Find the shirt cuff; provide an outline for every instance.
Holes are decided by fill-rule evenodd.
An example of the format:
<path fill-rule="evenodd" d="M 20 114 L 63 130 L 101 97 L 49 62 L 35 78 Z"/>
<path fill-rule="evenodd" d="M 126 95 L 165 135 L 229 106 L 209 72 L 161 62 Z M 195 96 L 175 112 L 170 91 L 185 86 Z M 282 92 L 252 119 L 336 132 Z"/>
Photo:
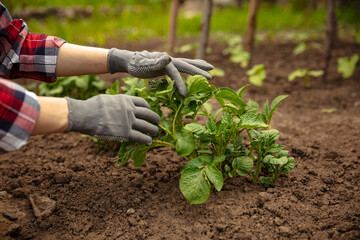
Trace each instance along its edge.
<path fill-rule="evenodd" d="M 37 97 L 35 94 L 26 90 L 18 84 L 5 80 L 0 79 L 0 149 L 0 153 L 4 153 L 16 150 L 26 144 L 35 125 L 39 115 L 40 107 Z"/>

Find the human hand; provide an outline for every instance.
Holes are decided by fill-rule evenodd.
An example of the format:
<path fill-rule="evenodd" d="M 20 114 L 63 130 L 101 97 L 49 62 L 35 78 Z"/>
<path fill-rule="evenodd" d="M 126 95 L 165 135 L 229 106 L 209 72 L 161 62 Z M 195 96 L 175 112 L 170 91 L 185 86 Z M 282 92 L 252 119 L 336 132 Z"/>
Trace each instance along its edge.
<path fill-rule="evenodd" d="M 158 132 L 158 127 L 155 125 L 160 123 L 160 117 L 154 112 L 150 108 L 149 104 L 143 99 L 138 97 L 120 94 L 116 95 L 106 95 L 102 94 L 83 101 L 70 98 L 66 98 L 68 102 L 69 110 L 69 120 L 67 132 L 74 131 L 93 136 L 103 140 L 118 140 L 133 141 L 143 143 L 149 145 L 152 143 L 152 138 L 148 134 L 155 136 Z"/>
<path fill-rule="evenodd" d="M 121 72 L 126 72 L 138 78 L 150 78 L 167 75 L 173 80 L 180 93 L 183 97 L 187 97 L 187 90 L 185 84 L 182 79 L 179 72 L 187 73 L 193 75 L 202 75 L 208 79 L 211 79 L 211 75 L 207 71 L 211 70 L 215 67 L 203 60 L 195 59 L 195 60 L 183 58 L 172 58 L 167 53 L 159 52 L 147 52 L 149 51 L 135 52 L 113 48 L 108 52 L 108 68 L 110 73 Z"/>

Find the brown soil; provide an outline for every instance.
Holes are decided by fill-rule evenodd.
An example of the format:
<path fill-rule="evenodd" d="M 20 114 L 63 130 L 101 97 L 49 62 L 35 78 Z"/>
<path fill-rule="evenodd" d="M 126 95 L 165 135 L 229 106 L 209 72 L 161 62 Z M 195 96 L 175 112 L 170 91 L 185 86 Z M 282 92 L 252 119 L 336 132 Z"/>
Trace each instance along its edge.
<path fill-rule="evenodd" d="M 296 57 L 292 56 L 293 44 L 283 43 L 259 43 L 254 52 L 254 64 L 263 63 L 266 67 L 268 76 L 263 87 L 251 87 L 246 96 L 261 103 L 280 94 L 291 95 L 280 105 L 271 125 L 281 132 L 280 142 L 285 145 L 296 159 L 296 168 L 277 182 L 274 188 L 265 189 L 260 183 L 253 185 L 245 177 L 227 180 L 221 192 L 213 192 L 206 204 L 190 206 L 180 192 L 178 185 L 180 170 L 186 161 L 169 148 L 157 149 L 149 154 L 144 167 L 134 168 L 131 163 L 123 167 L 116 166 L 116 154 L 115 150 L 98 151 L 95 144 L 75 133 L 32 137 L 27 145 L 18 151 L 0 156 L 0 191 L 6 191 L 9 195 L 0 199 L 0 212 L 15 213 L 19 219 L 11 221 L 0 216 L 0 237 L 11 223 L 20 224 L 20 232 L 11 234 L 16 239 L 229 239 L 360 239 L 360 193 L 359 189 L 360 175 L 360 68 L 352 79 L 342 80 L 336 70 L 336 57 L 350 56 L 354 53 L 360 53 L 360 46 L 345 42 L 335 50 L 327 84 L 320 84 L 318 79 L 311 79 L 311 88 L 304 88 L 301 79 L 290 83 L 286 79 L 288 74 L 298 68 L 320 69 L 321 52 L 311 51 Z M 237 89 L 247 83 L 246 70 L 228 61 L 221 53 L 224 45 L 212 42 L 212 52 L 207 60 L 227 73 L 223 78 L 216 77 L 212 81 L 217 87 L 225 86 Z M 35 217 L 32 205 L 29 199 L 34 194 L 55 200 L 55 210 L 43 216 Z M 126 47 L 136 49 L 161 50 L 161 43 L 152 42 Z M 334 113 L 321 113 L 324 108 L 337 108 Z M 191 53 L 183 56 L 192 57 Z M 113 77 L 105 76 L 111 81 Z"/>

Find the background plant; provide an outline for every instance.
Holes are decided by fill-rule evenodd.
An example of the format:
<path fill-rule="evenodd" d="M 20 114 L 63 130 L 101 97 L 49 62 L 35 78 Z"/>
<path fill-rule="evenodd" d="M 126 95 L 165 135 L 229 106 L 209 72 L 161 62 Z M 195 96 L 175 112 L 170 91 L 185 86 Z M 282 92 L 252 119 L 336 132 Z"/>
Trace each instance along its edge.
<path fill-rule="evenodd" d="M 142 97 L 150 104 L 151 108 L 161 116 L 160 131 L 159 135 L 153 138 L 151 146 L 132 142 L 123 142 L 118 152 L 118 163 L 121 167 L 131 158 L 135 166 L 141 166 L 146 158 L 146 154 L 150 149 L 164 146 L 174 148 L 178 155 L 189 160 L 182 169 L 179 184 L 181 192 L 191 204 L 198 204 L 207 200 L 210 194 L 211 184 L 219 192 L 222 188 L 225 179 L 240 176 L 247 176 L 251 173 L 253 184 L 259 180 L 267 186 L 276 182 L 280 175 L 286 173 L 296 165 L 294 159 L 288 156 L 288 152 L 284 150 L 284 146 L 274 142 L 279 138 L 279 132 L 274 129 L 269 130 L 271 119 L 279 104 L 288 95 L 282 95 L 274 99 L 270 105 L 267 100 L 259 113 L 259 104 L 252 100 L 243 101 L 244 92 L 249 85 L 244 86 L 237 91 L 227 88 L 221 88 L 217 89 L 202 76 L 192 76 L 185 81 L 188 91 L 188 95 L 185 99 L 179 95 L 172 82 L 165 79 L 158 79 L 150 81 L 134 78 L 127 78 L 122 89 L 124 93 Z M 106 92 L 110 94 L 119 94 L 119 83 L 117 82 Z M 217 100 L 221 107 L 215 111 L 212 103 L 213 99 Z M 201 125 L 194 120 L 201 116 L 207 125 Z M 269 174 L 260 176 L 263 166 L 267 168 Z"/>
<path fill-rule="evenodd" d="M 260 64 L 253 66 L 251 69 L 246 72 L 246 73 L 249 78 L 249 82 L 256 86 L 261 86 L 263 85 L 263 81 L 266 77 L 266 72 L 265 67 L 263 64 Z"/>
<path fill-rule="evenodd" d="M 344 57 L 340 58 L 338 58 L 338 69 L 337 67 L 338 72 L 342 74 L 342 78 L 345 79 L 349 78 L 350 77 L 354 74 L 356 67 L 357 64 L 359 60 L 359 56 L 358 54 L 354 54 L 351 58 Z"/>
<path fill-rule="evenodd" d="M 62 97 L 67 96 L 72 98 L 85 100 L 86 99 L 99 94 L 104 93 L 107 88 L 107 86 L 105 82 L 101 80 L 98 76 L 94 75 L 82 75 L 84 76 L 59 77 L 56 82 L 52 83 L 42 83 L 37 86 L 33 84 L 27 87 L 30 90 L 35 91 L 38 95 L 45 96 Z"/>
<path fill-rule="evenodd" d="M 296 79 L 297 78 L 302 78 L 304 83 L 305 88 L 310 86 L 309 81 L 309 77 L 319 77 L 323 75 L 324 73 L 324 71 L 320 70 L 309 70 L 300 68 L 295 71 L 289 74 L 288 77 L 288 81 L 292 81 Z"/>

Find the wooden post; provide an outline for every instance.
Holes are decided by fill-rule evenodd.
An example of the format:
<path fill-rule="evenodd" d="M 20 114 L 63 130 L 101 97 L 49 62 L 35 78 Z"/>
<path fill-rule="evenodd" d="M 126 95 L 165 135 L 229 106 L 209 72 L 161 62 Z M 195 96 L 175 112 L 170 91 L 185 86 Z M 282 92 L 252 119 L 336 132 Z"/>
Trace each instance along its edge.
<path fill-rule="evenodd" d="M 197 49 L 196 58 L 201 59 L 203 59 L 205 57 L 207 45 L 208 45 L 209 35 L 210 26 L 212 11 L 213 4 L 213 0 L 205 0 L 204 4 L 202 20 L 201 31 L 200 39 L 199 41 L 199 45 Z"/>
<path fill-rule="evenodd" d="M 244 44 L 244 50 L 250 52 L 251 52 L 254 42 L 255 37 L 256 23 L 257 9 L 258 11 L 260 1 L 258 0 L 250 0 L 249 12 L 248 19 L 248 23 L 245 41 Z"/>
<path fill-rule="evenodd" d="M 324 47 L 323 60 L 322 62 L 323 68 L 324 73 L 322 77 L 322 82 L 325 82 L 327 76 L 327 72 L 328 68 L 331 58 L 331 52 L 336 40 L 337 36 L 337 25 L 335 11 L 335 0 L 327 0 L 327 8 L 326 29 L 326 35 Z"/>
<path fill-rule="evenodd" d="M 171 4 L 170 13 L 170 20 L 168 36 L 168 51 L 169 53 L 173 53 L 174 49 L 176 36 L 177 24 L 178 13 L 179 11 L 180 0 L 172 0 Z"/>

